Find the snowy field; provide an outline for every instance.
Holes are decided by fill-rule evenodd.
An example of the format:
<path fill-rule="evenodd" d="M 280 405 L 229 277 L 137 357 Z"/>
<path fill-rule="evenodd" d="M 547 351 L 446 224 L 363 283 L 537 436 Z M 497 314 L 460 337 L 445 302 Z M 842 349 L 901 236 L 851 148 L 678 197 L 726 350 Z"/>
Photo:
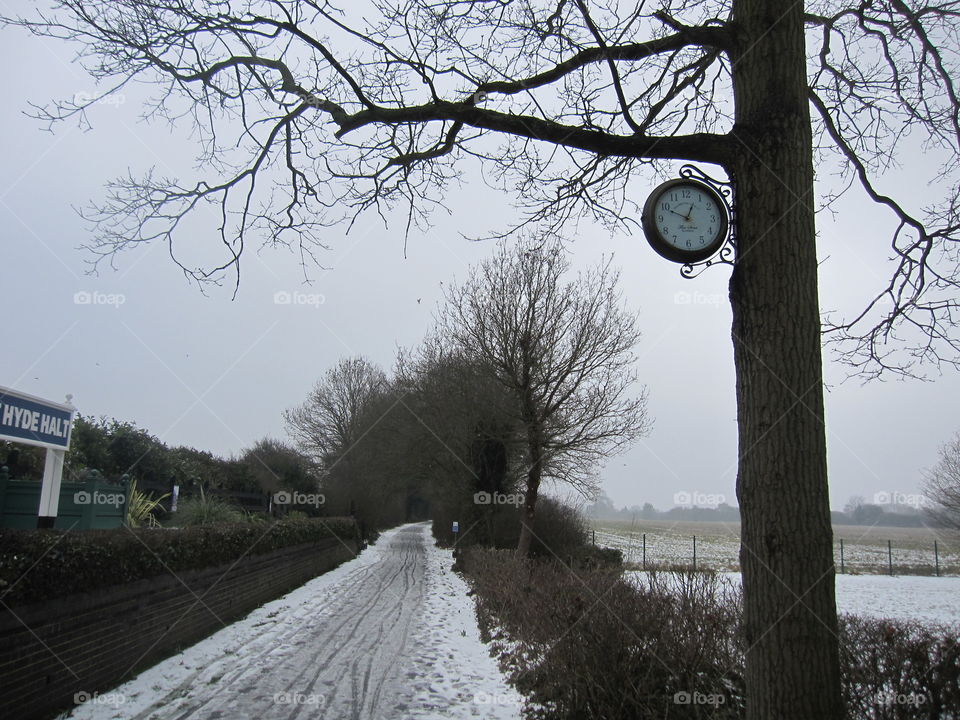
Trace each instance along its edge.
<path fill-rule="evenodd" d="M 837 607 L 839 612 L 871 617 L 941 624 L 953 626 L 960 630 L 960 577 L 936 577 L 865 575 L 837 575 L 836 580 Z M 741 578 L 740 573 L 721 573 L 721 576 L 731 589 L 739 589 Z M 628 571 L 627 576 L 637 582 L 643 582 L 648 574 L 641 571 Z"/>
<path fill-rule="evenodd" d="M 451 552 L 434 547 L 428 523 L 392 529 L 358 557 L 257 610 L 183 652 L 164 661 L 110 691 L 95 695 L 65 717 L 92 720 L 111 718 L 162 720 L 186 718 L 255 718 L 259 720 L 307 718 L 419 719 L 482 718 L 513 720 L 520 717 L 521 698 L 509 687 L 479 636 L 473 602 L 462 579 L 451 571 Z"/>
<path fill-rule="evenodd" d="M 642 567 L 644 560 L 644 534 L 646 538 L 646 567 L 691 566 L 694 558 L 694 537 L 696 537 L 696 567 L 725 571 L 739 571 L 740 528 L 738 523 L 638 521 L 634 523 L 595 523 L 596 545 L 621 549 L 626 562 Z M 933 575 L 935 571 L 934 541 L 937 542 L 941 575 L 960 575 L 960 544 L 955 539 L 937 534 L 926 528 L 911 528 L 834 526 L 834 552 L 836 567 L 841 568 L 840 540 L 843 539 L 843 566 L 846 573 L 873 574 L 888 573 L 888 540 L 891 545 L 892 562 L 895 575 Z"/>
<path fill-rule="evenodd" d="M 837 605 L 840 612 L 856 614 L 864 616 L 949 624 L 960 627 L 960 577 L 936 577 L 863 575 L 837 575 L 836 580 Z"/>

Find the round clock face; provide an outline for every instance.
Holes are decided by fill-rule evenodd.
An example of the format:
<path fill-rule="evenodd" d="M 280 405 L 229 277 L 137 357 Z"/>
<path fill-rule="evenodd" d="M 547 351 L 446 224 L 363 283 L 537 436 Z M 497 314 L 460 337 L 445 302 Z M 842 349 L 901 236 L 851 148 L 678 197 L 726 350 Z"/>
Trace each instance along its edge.
<path fill-rule="evenodd" d="M 727 236 L 728 218 L 724 202 L 712 188 L 697 181 L 686 179 L 675 179 L 662 184 L 651 193 L 644 206 L 642 217 L 642 226 L 649 243 L 658 254 L 672 261 L 684 263 L 697 262 L 707 259 L 719 250 Z"/>

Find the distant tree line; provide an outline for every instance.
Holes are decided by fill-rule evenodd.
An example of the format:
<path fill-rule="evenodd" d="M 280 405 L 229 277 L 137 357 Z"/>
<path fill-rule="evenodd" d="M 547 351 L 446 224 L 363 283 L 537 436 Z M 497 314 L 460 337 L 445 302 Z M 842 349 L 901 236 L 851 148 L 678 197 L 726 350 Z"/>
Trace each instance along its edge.
<path fill-rule="evenodd" d="M 664 520 L 669 521 L 725 521 L 740 522 L 739 508 L 722 502 L 712 506 L 677 506 L 665 511 L 660 511 L 649 502 L 639 505 L 617 508 L 609 497 L 603 492 L 593 504 L 584 507 L 584 514 L 593 519 L 604 521 Z"/>
<path fill-rule="evenodd" d="M 895 503 L 896 497 L 891 495 L 885 504 L 869 503 L 861 496 L 853 496 L 841 511 L 835 510 L 831 512 L 832 525 L 849 525 L 909 527 L 933 526 L 949 528 L 950 524 L 941 506 L 938 512 L 936 503 L 932 500 L 914 504 Z M 739 508 L 725 503 L 702 507 L 694 506 L 677 506 L 664 511 L 659 510 L 650 503 L 617 508 L 607 494 L 601 494 L 597 500 L 584 508 L 585 515 L 596 520 L 605 521 L 633 521 L 640 520 L 657 521 L 724 521 L 740 522 Z M 943 483 L 946 488 L 956 488 L 959 484 Z"/>

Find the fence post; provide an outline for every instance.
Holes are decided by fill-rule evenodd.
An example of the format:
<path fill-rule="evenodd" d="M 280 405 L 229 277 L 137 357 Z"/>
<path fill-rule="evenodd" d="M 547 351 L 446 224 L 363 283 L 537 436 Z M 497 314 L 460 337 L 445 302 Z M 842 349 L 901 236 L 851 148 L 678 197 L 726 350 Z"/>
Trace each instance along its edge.
<path fill-rule="evenodd" d="M 643 533 L 642 538 L 642 569 L 645 570 L 646 568 L 646 533 Z"/>
<path fill-rule="evenodd" d="M 889 575 L 891 576 L 893 575 L 892 562 L 892 547 L 891 542 L 892 541 L 888 540 L 888 561 Z"/>
<path fill-rule="evenodd" d="M 939 568 L 938 545 L 936 539 L 934 542 L 935 566 L 935 572 L 937 577 L 941 576 L 940 575 Z"/>
<path fill-rule="evenodd" d="M 596 529 L 592 530 L 592 543 L 595 547 L 596 545 L 596 532 L 595 530 Z"/>
<path fill-rule="evenodd" d="M 694 534 L 693 539 L 693 570 L 695 573 L 697 564 L 696 561 L 696 537 Z"/>
<path fill-rule="evenodd" d="M 844 574 L 844 541 L 841 537 L 840 542 L 840 554 L 841 574 Z"/>

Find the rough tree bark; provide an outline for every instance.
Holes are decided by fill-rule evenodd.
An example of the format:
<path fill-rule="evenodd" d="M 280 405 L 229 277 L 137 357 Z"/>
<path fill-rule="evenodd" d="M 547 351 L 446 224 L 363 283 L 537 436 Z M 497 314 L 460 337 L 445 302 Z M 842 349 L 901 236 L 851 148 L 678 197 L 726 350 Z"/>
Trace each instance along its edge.
<path fill-rule="evenodd" d="M 831 528 L 827 477 L 814 210 L 812 139 L 805 71 L 803 8 L 802 3 L 736 0 L 732 17 L 737 26 L 736 50 L 732 59 L 737 112 L 732 136 L 743 144 L 729 168 L 736 182 L 738 253 L 730 282 L 737 389 L 739 448 L 737 492 L 741 510 L 741 564 L 745 609 L 747 718 L 759 720 L 842 719 Z"/>

